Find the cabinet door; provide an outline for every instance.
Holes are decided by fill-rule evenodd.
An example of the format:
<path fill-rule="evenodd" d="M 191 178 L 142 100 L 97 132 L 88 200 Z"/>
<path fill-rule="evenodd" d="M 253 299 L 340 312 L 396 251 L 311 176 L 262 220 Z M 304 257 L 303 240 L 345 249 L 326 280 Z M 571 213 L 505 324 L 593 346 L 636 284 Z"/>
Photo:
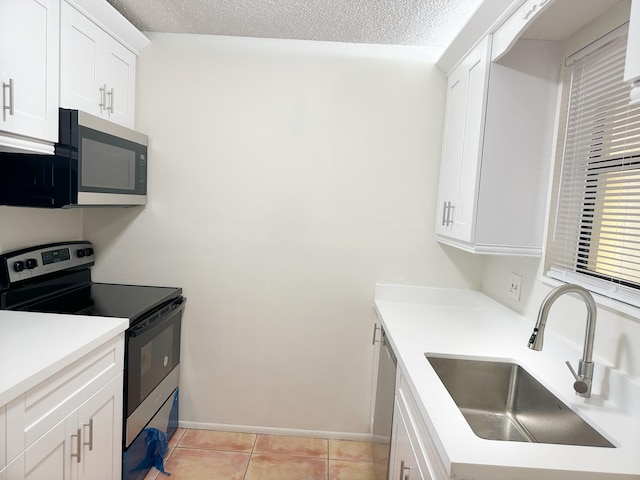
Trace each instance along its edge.
<path fill-rule="evenodd" d="M 489 63 L 488 58 L 488 36 L 482 43 L 471 52 L 467 59 L 466 73 L 468 77 L 468 92 L 463 144 L 463 151 L 460 180 L 456 210 L 454 214 L 453 237 L 470 242 L 473 238 L 478 182 L 484 133 L 484 121 Z"/>
<path fill-rule="evenodd" d="M 123 373 L 120 373 L 85 403 L 80 408 L 80 421 L 82 433 L 82 461 L 78 464 L 79 470 L 79 478 L 87 480 L 109 480 L 121 478 L 122 454 L 121 446 L 122 438 Z"/>
<path fill-rule="evenodd" d="M 402 413 L 397 407 L 394 413 L 394 427 L 393 431 L 395 447 L 389 473 L 389 480 L 433 480 L 433 478 L 426 473 L 426 477 L 420 468 L 410 437 L 407 424 Z"/>
<path fill-rule="evenodd" d="M 640 0 L 632 0 L 630 15 L 629 29 L 627 45 L 627 50 L 625 62 L 625 67 L 624 80 L 628 82 L 636 82 L 636 88 L 640 88 L 640 64 Z"/>
<path fill-rule="evenodd" d="M 60 422 L 7 466 L 6 471 L 7 478 L 13 480 L 71 480 L 76 478 L 75 473 L 78 460 L 77 455 L 81 440 L 78 436 L 77 412 L 75 412 L 66 419 Z"/>
<path fill-rule="evenodd" d="M 102 110 L 100 105 L 104 96 L 100 90 L 100 59 L 103 49 L 103 31 L 90 20 L 63 0 L 61 6 L 60 70 L 60 107 L 79 109 L 95 115 L 100 115 Z"/>
<path fill-rule="evenodd" d="M 489 38 L 487 36 L 452 72 L 448 80 L 447 103 L 445 121 L 445 133 L 441 166 L 439 201 L 437 207 L 436 233 L 465 242 L 471 242 L 473 238 L 478 179 L 480 166 L 483 137 L 484 115 L 486 103 L 486 89 L 488 77 Z"/>
<path fill-rule="evenodd" d="M 58 2 L 54 0 L 3 0 L 0 4 L 0 73 L 2 84 L 0 123 L 0 130 L 41 140 L 55 142 L 57 138 L 58 114 L 58 51 L 59 9 Z"/>
<path fill-rule="evenodd" d="M 6 464 L 6 407 L 2 406 L 0 409 L 0 470 L 3 470 Z"/>
<path fill-rule="evenodd" d="M 102 28 L 63 0 L 61 13 L 60 70 L 60 102 L 62 107 L 82 110 L 97 116 L 103 116 L 117 123 L 132 128 L 134 123 L 135 81 L 136 55 L 106 33 Z"/>
<path fill-rule="evenodd" d="M 630 95 L 631 104 L 636 105 L 640 105 L 640 0 L 632 0 L 630 15 L 629 29 L 625 65 L 624 80 L 632 84 Z"/>
<path fill-rule="evenodd" d="M 465 127 L 466 108 L 467 104 L 468 77 L 464 60 L 449 76 L 447 84 L 447 93 L 443 147 L 443 155 L 441 165 L 439 193 L 436 216 L 436 233 L 448 236 L 452 235 L 452 217 L 456 213 L 457 201 L 463 156 L 463 144 L 462 140 Z"/>
<path fill-rule="evenodd" d="M 133 129 L 135 112 L 134 105 L 136 56 L 124 46 L 105 34 L 103 65 L 103 81 L 106 85 L 106 113 L 110 120 Z"/>

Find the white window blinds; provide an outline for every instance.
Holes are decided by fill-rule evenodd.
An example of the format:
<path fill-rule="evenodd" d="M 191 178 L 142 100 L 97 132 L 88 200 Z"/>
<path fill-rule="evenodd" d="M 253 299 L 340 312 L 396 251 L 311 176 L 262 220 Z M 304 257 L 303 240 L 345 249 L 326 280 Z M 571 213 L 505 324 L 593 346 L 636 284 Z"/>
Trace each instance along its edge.
<path fill-rule="evenodd" d="M 640 307 L 640 106 L 629 106 L 629 85 L 622 82 L 626 49 L 626 28 L 602 39 L 586 53 L 575 55 L 566 69 L 564 114 L 560 118 L 566 118 L 561 167 L 556 174 L 550 226 L 545 259 L 546 275 L 568 282 L 579 283 L 595 292 Z"/>

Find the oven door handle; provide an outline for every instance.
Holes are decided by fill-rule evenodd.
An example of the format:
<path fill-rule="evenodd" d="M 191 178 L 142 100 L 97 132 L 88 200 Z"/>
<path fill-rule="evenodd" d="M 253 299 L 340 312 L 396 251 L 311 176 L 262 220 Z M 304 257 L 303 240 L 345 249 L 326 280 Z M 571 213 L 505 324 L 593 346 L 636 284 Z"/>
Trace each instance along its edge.
<path fill-rule="evenodd" d="M 168 307 L 160 308 L 158 312 L 151 315 L 148 318 L 144 319 L 127 331 L 129 337 L 136 337 L 143 334 L 164 324 L 173 316 L 184 308 L 186 300 L 186 297 L 179 297 L 171 303 Z"/>

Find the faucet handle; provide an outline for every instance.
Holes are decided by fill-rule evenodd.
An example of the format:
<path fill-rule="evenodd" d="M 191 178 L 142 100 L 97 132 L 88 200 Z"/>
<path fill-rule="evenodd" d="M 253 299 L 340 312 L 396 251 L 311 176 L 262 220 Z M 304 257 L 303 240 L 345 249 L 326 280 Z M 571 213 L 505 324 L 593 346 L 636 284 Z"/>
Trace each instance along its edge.
<path fill-rule="evenodd" d="M 576 393 L 580 395 L 589 394 L 591 389 L 591 380 L 588 376 L 576 373 L 576 372 L 569 361 L 565 362 L 571 372 L 575 380 L 573 387 Z"/>
<path fill-rule="evenodd" d="M 576 381 L 577 379 L 578 381 L 578 376 L 574 369 L 569 361 L 566 361 L 565 363 L 571 372 Z"/>

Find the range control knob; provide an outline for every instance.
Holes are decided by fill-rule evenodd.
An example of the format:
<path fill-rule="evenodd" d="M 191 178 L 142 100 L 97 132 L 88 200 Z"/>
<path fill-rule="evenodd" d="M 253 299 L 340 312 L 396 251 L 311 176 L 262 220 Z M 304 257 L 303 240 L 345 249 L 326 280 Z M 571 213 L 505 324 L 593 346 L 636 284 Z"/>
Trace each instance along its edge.
<path fill-rule="evenodd" d="M 15 272 L 21 272 L 24 270 L 25 266 L 24 262 L 22 261 L 17 261 L 13 263 L 13 268 Z"/>
<path fill-rule="evenodd" d="M 78 258 L 83 258 L 85 255 L 85 249 L 78 249 L 76 253 Z"/>
<path fill-rule="evenodd" d="M 94 255 L 94 249 L 90 247 L 89 247 L 85 249 L 86 256 L 90 256 Z"/>
<path fill-rule="evenodd" d="M 38 265 L 38 264 L 37 260 L 33 258 L 30 258 L 26 260 L 25 264 L 27 269 L 33 269 L 37 267 Z"/>

